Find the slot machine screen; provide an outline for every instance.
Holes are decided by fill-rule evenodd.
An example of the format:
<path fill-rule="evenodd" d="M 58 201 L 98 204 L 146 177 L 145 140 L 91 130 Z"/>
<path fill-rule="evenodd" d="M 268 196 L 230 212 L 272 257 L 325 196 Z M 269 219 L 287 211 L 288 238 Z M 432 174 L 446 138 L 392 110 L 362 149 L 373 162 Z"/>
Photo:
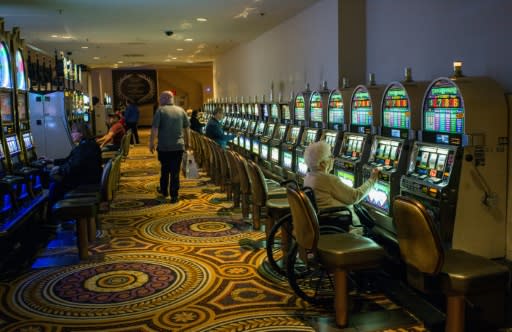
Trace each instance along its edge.
<path fill-rule="evenodd" d="M 315 92 L 311 95 L 310 104 L 310 113 L 311 121 L 314 122 L 322 122 L 323 120 L 323 104 L 322 99 L 320 93 L 316 92 Z"/>
<path fill-rule="evenodd" d="M 247 108 L 245 104 L 241 104 L 239 108 L 241 109 L 241 112 L 243 116 L 246 116 L 247 114 Z"/>
<path fill-rule="evenodd" d="M 308 168 L 303 156 L 297 156 L 297 174 L 301 176 L 305 176 L 307 174 Z"/>
<path fill-rule="evenodd" d="M 258 124 L 257 129 L 255 134 L 258 135 L 262 135 L 265 127 L 265 123 L 262 121 L 261 120 Z"/>
<path fill-rule="evenodd" d="M 33 145 L 32 138 L 32 136 L 30 132 L 25 132 L 27 133 L 23 133 L 23 139 L 25 146 L 26 149 L 32 149 Z"/>
<path fill-rule="evenodd" d="M 280 141 L 282 141 L 284 138 L 284 136 L 286 132 L 286 126 L 284 125 L 280 125 L 277 134 L 278 132 L 278 137 L 276 138 Z"/>
<path fill-rule="evenodd" d="M 3 152 L 3 147 L 0 143 L 0 161 L 4 159 L 5 157 L 4 150 Z M 0 164 L 0 168 L 2 166 L 1 162 Z"/>
<path fill-rule="evenodd" d="M 244 119 L 242 123 L 241 130 L 245 131 L 247 129 L 249 121 L 246 119 Z"/>
<path fill-rule="evenodd" d="M 455 151 L 451 149 L 446 149 L 433 146 L 427 146 L 419 145 L 413 153 L 414 158 L 410 161 L 409 172 L 413 172 L 413 176 L 417 176 L 423 179 L 427 179 L 433 183 L 448 182 L 454 162 L 455 155 Z"/>
<path fill-rule="evenodd" d="M 464 134 L 464 124 L 465 112 L 462 98 L 458 89 L 451 80 L 441 79 L 434 83 L 428 92 L 424 102 L 424 115 L 423 122 L 425 131 L 453 134 Z"/>
<path fill-rule="evenodd" d="M 373 124 L 373 118 L 372 105 L 369 93 L 364 87 L 359 87 L 354 93 L 352 100 L 351 124 L 356 125 L 361 125 L 368 126 Z"/>
<path fill-rule="evenodd" d="M 257 140 L 253 140 L 252 145 L 252 152 L 257 155 L 259 155 L 259 150 L 260 142 Z"/>
<path fill-rule="evenodd" d="M 347 135 L 345 147 L 344 156 L 349 157 L 354 157 L 358 158 L 361 154 L 362 150 L 364 137 L 360 136 L 351 135 Z"/>
<path fill-rule="evenodd" d="M 389 185 L 381 182 L 377 181 L 372 188 L 369 193 L 364 199 L 366 203 L 386 213 L 389 213 L 390 203 L 390 189 Z"/>
<path fill-rule="evenodd" d="M 275 126 L 276 125 L 272 123 L 268 125 L 267 128 L 266 132 L 265 132 L 264 136 L 269 137 L 271 137 L 273 134 Z"/>
<path fill-rule="evenodd" d="M 85 122 L 89 122 L 89 115 L 88 113 L 84 113 L 83 116 L 83 121 Z"/>
<path fill-rule="evenodd" d="M 300 127 L 292 127 L 290 131 L 290 139 L 289 141 L 294 144 L 298 141 L 297 140 L 300 130 Z"/>
<path fill-rule="evenodd" d="M 290 110 L 289 105 L 282 105 L 282 109 L 283 119 L 287 122 L 289 122 L 291 119 L 291 114 Z"/>
<path fill-rule="evenodd" d="M 271 161 L 277 163 L 279 162 L 279 148 L 277 147 L 271 147 Z"/>
<path fill-rule="evenodd" d="M 26 81 L 26 75 L 25 64 L 22 55 L 21 51 L 19 49 L 17 50 L 16 51 L 16 65 L 17 73 L 16 71 L 17 77 L 17 89 L 20 90 L 25 91 L 27 90 Z"/>
<path fill-rule="evenodd" d="M 253 108 L 254 114 L 254 116 L 259 117 L 261 117 L 260 109 L 260 105 L 258 104 L 254 104 L 254 110 Z"/>
<path fill-rule="evenodd" d="M 336 134 L 334 133 L 326 133 L 325 140 L 330 146 L 331 148 L 331 152 L 332 152 L 335 146 L 336 140 Z"/>
<path fill-rule="evenodd" d="M 344 108 L 342 96 L 340 92 L 336 91 L 331 94 L 329 101 L 329 103 L 328 118 L 329 124 L 336 124 L 340 125 L 344 124 Z"/>
<path fill-rule="evenodd" d="M 411 116 L 410 108 L 409 99 L 407 94 L 405 90 L 401 85 L 397 84 L 393 84 L 386 92 L 384 99 L 383 116 L 383 126 L 386 127 L 404 129 L 410 129 L 410 114 Z"/>
<path fill-rule="evenodd" d="M 297 121 L 304 121 L 305 119 L 305 101 L 303 95 L 298 95 L 295 100 L 294 117 L 296 122 Z"/>
<path fill-rule="evenodd" d="M 341 182 L 350 187 L 353 188 L 354 186 L 355 179 L 354 174 L 350 173 L 340 169 L 336 169 L 338 170 L 335 170 L 335 174 L 341 181 Z"/>
<path fill-rule="evenodd" d="M 247 138 L 246 136 L 245 141 L 245 150 L 249 151 L 251 147 L 251 142 L 250 138 Z"/>
<path fill-rule="evenodd" d="M 13 118 L 12 102 L 11 97 L 9 93 L 1 93 L 0 96 L 0 105 L 1 117 L 1 121 L 7 123 L 12 123 L 14 119 Z"/>
<path fill-rule="evenodd" d="M 20 152 L 20 148 L 19 143 L 16 136 L 8 136 L 7 138 L 6 136 L 7 145 L 9 152 L 9 153 L 11 156 L 16 154 Z"/>
<path fill-rule="evenodd" d="M 12 84 L 10 72 L 10 64 L 8 52 L 8 48 L 6 44 L 2 42 L 0 42 L 0 87 L 10 89 L 12 88 Z"/>
<path fill-rule="evenodd" d="M 271 115 L 270 113 L 271 118 L 276 119 L 280 118 L 279 117 L 279 108 L 278 104 L 272 104 L 271 109 Z"/>
<path fill-rule="evenodd" d="M 376 140 L 376 148 L 370 159 L 371 160 L 381 165 L 394 166 L 394 162 L 397 161 L 400 155 L 401 147 L 402 144 L 400 142 L 391 140 Z"/>
<path fill-rule="evenodd" d="M 18 112 L 20 121 L 23 121 L 27 120 L 27 112 L 25 95 L 23 94 L 19 94 L 18 97 Z"/>
<path fill-rule="evenodd" d="M 313 129 L 308 129 L 306 133 L 306 136 L 304 140 L 304 145 L 308 145 L 314 142 L 316 142 L 315 141 L 317 134 L 318 131 Z"/>
<path fill-rule="evenodd" d="M 268 145 L 264 144 L 262 144 L 261 147 L 261 153 L 260 155 L 261 159 L 267 160 L 268 158 L 268 147 L 269 149 Z"/>
<path fill-rule="evenodd" d="M 263 104 L 263 114 L 264 118 L 268 118 L 270 115 L 269 111 L 268 104 Z"/>
<path fill-rule="evenodd" d="M 293 168 L 292 167 L 292 153 L 290 152 L 285 151 L 284 153 L 283 151 L 283 167 L 289 169 Z"/>

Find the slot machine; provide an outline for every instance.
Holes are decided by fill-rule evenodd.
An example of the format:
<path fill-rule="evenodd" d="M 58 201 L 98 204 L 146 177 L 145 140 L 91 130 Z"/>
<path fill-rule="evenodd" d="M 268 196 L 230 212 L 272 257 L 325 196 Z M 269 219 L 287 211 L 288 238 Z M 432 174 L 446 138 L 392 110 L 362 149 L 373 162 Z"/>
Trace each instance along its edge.
<path fill-rule="evenodd" d="M 331 91 L 328 98 L 327 117 L 327 128 L 323 131 L 321 139 L 327 142 L 331 148 L 331 154 L 334 156 L 338 155 L 343 135 L 347 128 L 345 121 L 345 106 L 344 101 L 350 99 L 349 91 L 345 90 L 344 93 L 337 89 Z"/>
<path fill-rule="evenodd" d="M 362 174 L 362 166 L 367 162 L 370 151 L 371 143 L 371 135 L 376 133 L 377 129 L 380 124 L 380 111 L 374 112 L 380 108 L 384 87 L 380 86 L 373 86 L 367 87 L 363 85 L 359 85 L 354 90 L 352 94 L 350 103 L 351 107 L 350 116 L 350 131 L 344 133 L 343 138 L 339 152 L 335 157 L 333 170 L 335 174 L 346 184 L 353 187 L 358 187 L 363 183 Z"/>
<path fill-rule="evenodd" d="M 505 253 L 506 241 L 506 194 L 507 158 L 507 106 L 503 89 L 492 79 L 481 77 L 436 78 L 429 86 L 425 94 L 422 105 L 422 124 L 421 141 L 416 141 L 412 148 L 409 165 L 406 174 L 402 177 L 400 186 L 402 195 L 410 196 L 422 202 L 432 215 L 445 246 L 490 258 L 503 257 Z"/>
<path fill-rule="evenodd" d="M 269 118 L 263 135 L 261 139 L 260 148 L 260 160 L 262 167 L 271 170 L 271 141 L 274 137 L 279 127 L 279 114 L 280 110 L 279 108 L 279 104 L 275 102 L 269 105 L 270 111 Z"/>
<path fill-rule="evenodd" d="M 280 120 L 278 126 L 270 143 L 270 153 L 271 171 L 275 174 L 280 178 L 284 177 L 283 176 L 283 171 L 281 166 L 282 162 L 281 158 L 282 156 L 282 145 L 288 133 L 290 127 L 291 121 L 291 115 L 290 108 L 288 103 L 278 103 L 279 111 L 279 118 Z"/>
<path fill-rule="evenodd" d="M 253 109 L 256 120 L 256 128 L 252 137 L 251 140 L 252 155 L 259 156 L 260 152 L 260 139 L 264 132 L 265 127 L 266 123 L 264 119 L 263 110 L 260 104 L 256 101 L 253 105 Z"/>
<path fill-rule="evenodd" d="M 381 105 L 381 135 L 375 135 L 372 140 L 370 154 L 367 164 L 363 165 L 363 182 L 369 178 L 373 169 L 377 167 L 381 169 L 379 178 L 369 193 L 362 202 L 375 221 L 375 232 L 396 243 L 396 232 L 393 221 L 392 201 L 400 192 L 400 179 L 406 170 L 411 145 L 420 129 L 421 115 L 421 101 L 428 84 L 420 82 L 392 82 L 386 87 Z"/>
<path fill-rule="evenodd" d="M 256 129 L 257 122 L 256 121 L 253 112 L 253 108 L 251 104 L 249 104 L 248 110 L 250 117 L 248 127 L 244 135 L 244 154 L 249 157 L 252 151 L 252 145 L 251 147 L 252 142 L 251 137 L 253 137 L 255 133 Z"/>
<path fill-rule="evenodd" d="M 304 92 L 297 94 L 293 100 L 293 121 L 287 134 L 281 150 L 281 157 L 283 173 L 283 177 L 286 179 L 296 179 L 297 166 L 296 153 L 296 148 L 301 141 L 304 133 L 304 129 L 306 122 L 306 100 L 309 100 L 310 93 L 308 88 Z"/>

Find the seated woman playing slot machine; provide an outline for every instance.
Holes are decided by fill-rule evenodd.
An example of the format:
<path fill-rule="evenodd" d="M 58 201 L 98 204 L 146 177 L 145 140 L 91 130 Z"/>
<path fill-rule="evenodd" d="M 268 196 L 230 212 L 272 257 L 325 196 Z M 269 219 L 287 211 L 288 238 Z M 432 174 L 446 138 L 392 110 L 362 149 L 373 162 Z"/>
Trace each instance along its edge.
<path fill-rule="evenodd" d="M 315 195 L 317 205 L 319 209 L 331 208 L 332 207 L 346 206 L 350 208 L 352 212 L 352 224 L 359 224 L 357 216 L 352 209 L 352 205 L 361 201 L 370 191 L 377 179 L 380 170 L 374 169 L 369 179 L 358 188 L 353 188 L 346 185 L 336 176 L 330 173 L 333 168 L 334 161 L 329 144 L 324 141 L 320 141 L 310 144 L 305 151 L 304 158 L 309 170 L 304 179 L 304 186 L 312 188 Z M 349 225 L 341 225 L 347 231 Z"/>
<path fill-rule="evenodd" d="M 110 128 L 108 132 L 102 137 L 97 139 L 96 141 L 104 151 L 112 151 L 119 150 L 121 143 L 123 137 L 125 133 L 125 129 L 121 117 L 121 115 L 117 113 L 112 113 L 114 114 L 109 114 L 109 120 Z"/>
<path fill-rule="evenodd" d="M 71 130 L 71 134 L 73 141 L 76 145 L 72 150 L 69 156 L 64 159 L 56 159 L 50 174 L 53 180 L 49 189 L 49 212 L 54 204 L 64 196 L 66 192 L 71 190 L 81 185 L 94 184 L 99 184 L 101 180 L 102 170 L 102 164 L 101 149 L 95 141 L 85 123 L 73 123 Z"/>

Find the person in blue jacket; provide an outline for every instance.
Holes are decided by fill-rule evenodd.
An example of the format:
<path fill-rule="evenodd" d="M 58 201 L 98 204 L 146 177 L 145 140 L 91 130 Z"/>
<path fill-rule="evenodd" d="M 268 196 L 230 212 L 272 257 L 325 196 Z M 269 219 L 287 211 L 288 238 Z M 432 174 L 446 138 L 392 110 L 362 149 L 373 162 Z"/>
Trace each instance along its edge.
<path fill-rule="evenodd" d="M 224 134 L 223 128 L 221 122 L 220 122 L 224 116 L 223 110 L 220 108 L 216 108 L 213 112 L 212 116 L 208 122 L 206 126 L 205 132 L 206 136 L 210 138 L 220 145 L 224 149 L 226 148 L 227 142 L 233 139 L 236 135 L 228 134 L 229 135 Z"/>
<path fill-rule="evenodd" d="M 140 113 L 138 107 L 136 103 L 130 100 L 125 110 L 124 115 L 127 128 L 132 130 L 132 141 L 131 143 L 139 144 L 139 138 L 138 134 L 137 125 L 139 118 Z"/>

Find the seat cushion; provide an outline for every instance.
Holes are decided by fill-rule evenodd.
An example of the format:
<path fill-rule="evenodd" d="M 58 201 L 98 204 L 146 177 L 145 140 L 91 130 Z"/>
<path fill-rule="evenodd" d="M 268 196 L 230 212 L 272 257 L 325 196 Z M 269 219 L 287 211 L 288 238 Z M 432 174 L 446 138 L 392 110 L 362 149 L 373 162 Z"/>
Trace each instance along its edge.
<path fill-rule="evenodd" d="M 443 289 L 446 293 L 466 294 L 479 293 L 493 289 L 502 288 L 504 292 L 509 279 L 509 272 L 508 268 L 489 259 L 468 253 L 464 251 L 452 249 L 445 252 L 445 258 L 441 273 L 441 281 Z"/>
<path fill-rule="evenodd" d="M 268 197 L 268 199 L 272 199 L 287 198 L 286 188 L 282 187 L 280 187 L 272 190 L 267 193 Z"/>
<path fill-rule="evenodd" d="M 59 201 L 52 207 L 52 211 L 55 217 L 60 218 L 71 218 L 86 217 L 90 217 L 94 216 L 97 212 L 98 207 L 97 202 L 95 198 L 71 198 L 69 199 L 64 199 Z"/>
<path fill-rule="evenodd" d="M 320 262 L 328 268 L 336 268 L 359 269 L 370 268 L 379 265 L 385 255 L 385 251 L 371 239 L 349 233 L 343 233 L 341 234 L 336 234 L 320 235 L 317 247 L 317 250 Z"/>
<path fill-rule="evenodd" d="M 271 199 L 267 200 L 266 205 L 267 208 L 270 209 L 282 209 L 289 210 L 290 208 L 290 206 L 287 198 L 282 198 L 280 199 Z"/>

